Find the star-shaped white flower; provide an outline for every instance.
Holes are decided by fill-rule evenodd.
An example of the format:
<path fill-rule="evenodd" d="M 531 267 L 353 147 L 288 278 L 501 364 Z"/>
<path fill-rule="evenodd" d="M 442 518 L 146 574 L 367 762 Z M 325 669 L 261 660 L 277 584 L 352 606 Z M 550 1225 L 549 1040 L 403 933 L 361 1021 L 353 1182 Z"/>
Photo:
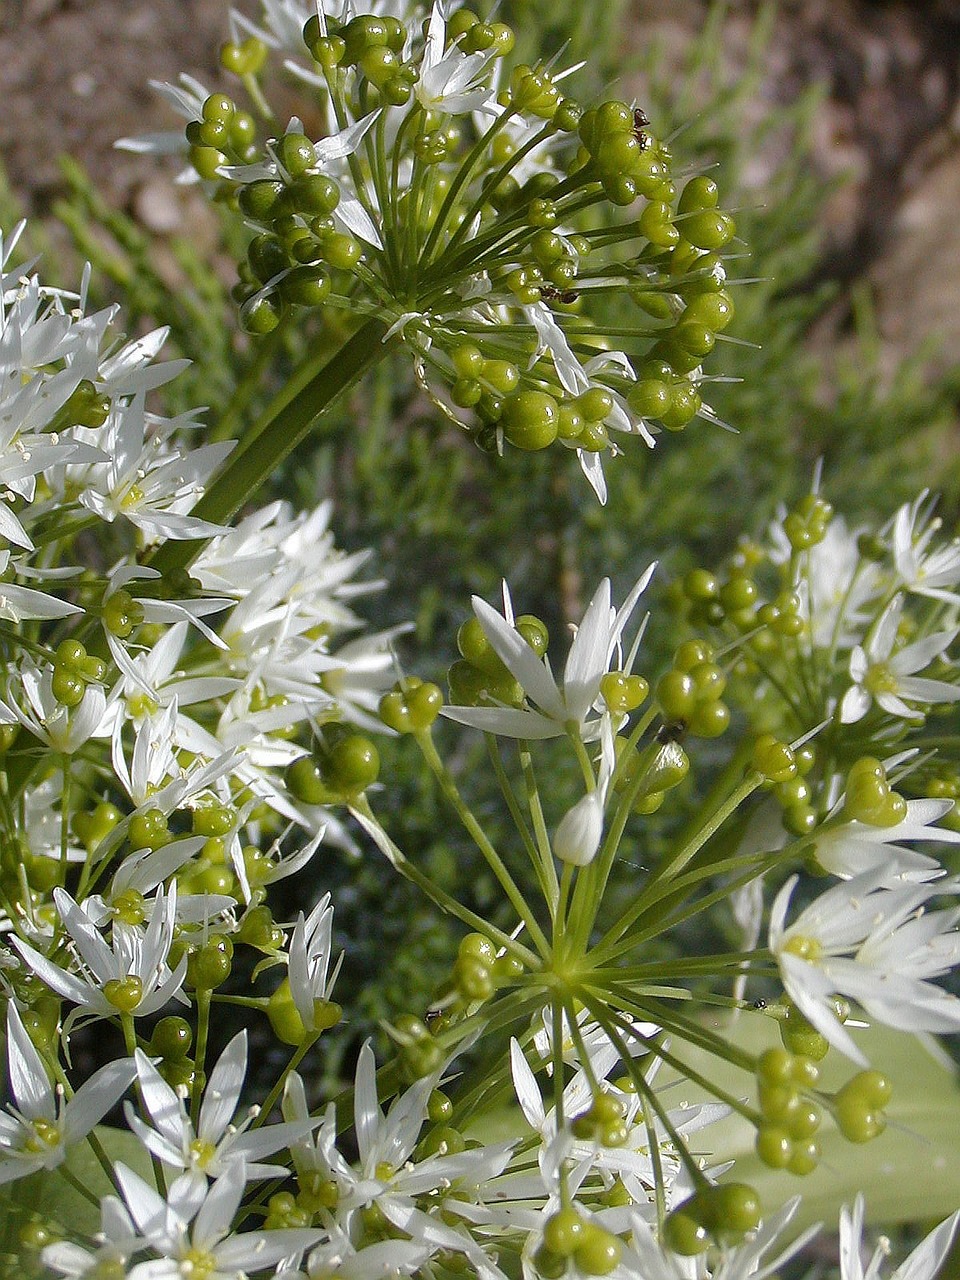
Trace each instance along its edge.
<path fill-rule="evenodd" d="M 874 701 L 889 715 L 905 719 L 916 719 L 918 712 L 907 703 L 940 703 L 960 700 L 960 686 L 914 674 L 926 668 L 946 650 L 960 632 L 960 628 L 945 630 L 924 637 L 898 650 L 894 650 L 904 599 L 901 594 L 893 599 L 872 627 L 865 646 L 857 645 L 850 655 L 850 675 L 854 682 L 844 695 L 840 707 L 841 723 L 851 723 L 861 720 Z"/>
<path fill-rule="evenodd" d="M 61 888 L 54 889 L 54 899 L 61 921 L 79 956 L 74 970 L 62 968 L 17 937 L 11 941 L 23 959 L 47 986 L 78 1006 L 68 1019 L 68 1024 L 80 1017 L 115 1017 L 120 1009 L 139 1017 L 157 1012 L 179 993 L 186 973 L 187 958 L 185 954 L 172 972 L 166 963 L 175 928 L 177 895 L 175 880 L 166 894 L 160 889 L 153 901 L 145 929 L 113 921 L 111 947 L 73 898 Z"/>
<path fill-rule="evenodd" d="M 543 739 L 573 733 L 588 741 L 599 735 L 600 718 L 592 714 L 600 694 L 600 684 L 620 646 L 623 630 L 656 567 L 653 563 L 639 578 L 619 610 L 612 608 L 610 580 L 604 577 L 587 608 L 568 653 L 561 685 L 556 680 L 546 658 L 540 658 L 513 625 L 513 612 L 508 590 L 504 587 L 505 617 L 477 596 L 472 601 L 474 612 L 491 647 L 521 686 L 530 705 L 523 707 L 445 707 L 444 714 L 455 721 L 503 736 L 530 739 Z"/>
<path fill-rule="evenodd" d="M 960 915 L 960 908 L 926 912 L 926 901 L 940 894 L 960 892 L 957 881 L 909 882 L 898 888 L 886 887 L 883 870 L 867 873 L 833 887 L 804 909 L 789 927 L 785 922 L 789 900 L 799 878 L 793 875 L 780 890 L 771 909 L 768 944 L 779 965 L 784 988 L 802 1013 L 832 1045 L 861 1065 L 867 1061 L 836 1016 L 830 999 L 837 993 L 857 1002 L 872 1019 L 903 1031 L 952 1032 L 960 1030 L 960 999 L 927 980 L 945 973 L 960 963 L 960 935 L 954 927 Z"/>
<path fill-rule="evenodd" d="M 181 1179 L 176 1182 L 165 1199 L 121 1162 L 114 1169 L 130 1214 L 140 1234 L 142 1243 L 153 1251 L 157 1258 L 136 1263 L 127 1274 L 128 1280 L 196 1280 L 198 1270 L 206 1280 L 234 1280 L 245 1272 L 258 1273 L 273 1267 L 283 1259 L 296 1258 L 319 1241 L 324 1232 L 311 1229 L 256 1230 L 236 1234 L 233 1227 L 247 1180 L 241 1161 L 235 1162 L 213 1183 L 204 1190 Z"/>
<path fill-rule="evenodd" d="M 149 1059 L 138 1048 L 136 1062 L 143 1104 L 155 1127 L 146 1124 L 128 1104 L 126 1110 L 128 1123 L 135 1134 L 156 1157 L 204 1190 L 208 1179 L 221 1176 L 233 1162 L 241 1161 L 247 1181 L 283 1175 L 282 1167 L 255 1162 L 295 1143 L 319 1123 L 319 1119 L 270 1125 L 246 1132 L 258 1113 L 256 1107 L 235 1123 L 235 1114 L 245 1076 L 247 1061 L 247 1032 L 241 1031 L 229 1042 L 212 1071 L 205 1089 L 196 1127 L 191 1120 L 183 1096 L 166 1083 Z"/>
<path fill-rule="evenodd" d="M 13 1103 L 0 1114 L 0 1184 L 57 1166 L 65 1159 L 69 1148 L 84 1138 L 102 1119 L 131 1084 L 137 1073 L 132 1059 L 115 1060 L 100 1069 L 80 1087 L 69 1102 L 64 1102 L 64 1092 L 51 1084 L 39 1054 L 26 1032 L 13 999 L 7 1003 L 7 1080 Z"/>
<path fill-rule="evenodd" d="M 929 880 L 943 874 L 939 860 L 905 847 L 904 843 L 913 841 L 960 842 L 960 831 L 934 825 L 954 807 L 951 799 L 928 798 L 907 801 L 905 818 L 894 826 L 880 827 L 854 820 L 821 828 L 813 836 L 813 853 L 820 865 L 832 874 L 847 879 L 867 873 L 883 871 L 885 885 L 894 886 L 908 880 Z"/>

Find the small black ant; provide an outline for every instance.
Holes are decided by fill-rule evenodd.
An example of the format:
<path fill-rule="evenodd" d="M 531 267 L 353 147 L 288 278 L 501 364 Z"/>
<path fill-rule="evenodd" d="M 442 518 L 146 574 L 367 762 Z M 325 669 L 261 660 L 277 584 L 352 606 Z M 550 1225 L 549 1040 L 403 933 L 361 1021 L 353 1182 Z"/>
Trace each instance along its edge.
<path fill-rule="evenodd" d="M 541 298 L 548 301 L 555 300 L 568 305 L 577 301 L 579 297 L 579 292 L 572 290 L 560 290 L 551 285 L 545 285 L 540 287 Z"/>
<path fill-rule="evenodd" d="M 651 123 L 645 112 L 640 107 L 635 107 L 633 111 L 634 134 L 642 150 L 646 149 L 651 145 L 652 139 L 644 131 Z"/>
<path fill-rule="evenodd" d="M 681 741 L 685 734 L 687 727 L 685 723 L 681 722 L 676 722 L 662 725 L 656 735 L 656 741 L 662 745 Z"/>

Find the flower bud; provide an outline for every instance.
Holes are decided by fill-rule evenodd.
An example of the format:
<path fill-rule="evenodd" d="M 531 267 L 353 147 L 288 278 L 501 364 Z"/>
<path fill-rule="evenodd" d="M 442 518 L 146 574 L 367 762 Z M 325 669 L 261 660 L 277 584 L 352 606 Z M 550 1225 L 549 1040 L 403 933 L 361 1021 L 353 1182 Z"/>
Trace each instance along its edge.
<path fill-rule="evenodd" d="M 603 804 L 598 792 L 594 791 L 581 798 L 562 818 L 556 830 L 553 842 L 553 851 L 561 861 L 578 866 L 586 866 L 593 860 L 599 847 L 603 830 Z"/>

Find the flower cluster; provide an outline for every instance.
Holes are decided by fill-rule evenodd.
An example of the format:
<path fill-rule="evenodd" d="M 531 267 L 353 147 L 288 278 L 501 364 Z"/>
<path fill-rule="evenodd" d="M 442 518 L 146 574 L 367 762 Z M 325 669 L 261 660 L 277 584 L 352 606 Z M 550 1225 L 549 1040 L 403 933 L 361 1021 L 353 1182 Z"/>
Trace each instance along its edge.
<path fill-rule="evenodd" d="M 722 256 L 735 238 L 734 220 L 720 208 L 717 183 L 705 174 L 675 178 L 672 153 L 639 106 L 615 99 L 585 106 L 560 88 L 568 74 L 545 64 L 507 66 L 515 38 L 510 26 L 453 5 L 312 5 L 265 3 L 262 24 L 234 15 L 234 39 L 223 48 L 222 64 L 241 79 L 270 130 L 258 76 L 272 47 L 286 56 L 285 66 L 315 87 L 326 114 L 322 135 L 314 139 L 294 117 L 283 133 L 259 139 L 254 115 L 184 76 L 180 87 L 158 86 L 187 121 L 185 138 L 162 134 L 121 143 L 137 150 L 183 150 L 190 162 L 185 175 L 202 179 L 238 210 L 253 233 L 236 291 L 243 324 L 256 334 L 271 331 L 291 308 L 333 308 L 376 319 L 378 338 L 399 334 L 414 356 L 417 375 L 435 403 L 487 450 L 541 450 L 557 441 L 578 452 L 585 474 L 602 498 L 606 494 L 600 458 L 630 434 L 653 446 L 657 432 L 682 430 L 694 417 L 714 418 L 701 396 L 702 363 L 734 315 Z M 608 336 L 596 313 L 611 294 L 632 299 L 633 320 Z"/>

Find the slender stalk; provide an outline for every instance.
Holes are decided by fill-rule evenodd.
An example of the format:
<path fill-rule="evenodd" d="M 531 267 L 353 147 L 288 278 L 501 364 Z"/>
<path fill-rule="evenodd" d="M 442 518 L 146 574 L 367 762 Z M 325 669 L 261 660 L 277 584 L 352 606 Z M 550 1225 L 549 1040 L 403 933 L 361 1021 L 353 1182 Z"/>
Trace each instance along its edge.
<path fill-rule="evenodd" d="M 544 957 L 550 954 L 549 944 L 521 891 L 475 817 L 461 796 L 454 780 L 443 763 L 428 731 L 416 734 L 418 744 L 445 797 L 491 868 L 518 916 L 525 924 L 533 941 Z"/>
<path fill-rule="evenodd" d="M 380 319 L 369 319 L 293 398 L 279 406 L 272 417 L 265 415 L 256 428 L 246 436 L 243 448 L 233 455 L 191 514 L 214 523 L 226 522 L 253 496 L 299 443 L 309 434 L 323 414 L 372 367 L 387 355 L 392 345 L 384 340 L 388 326 Z M 164 542 L 150 563 L 165 576 L 186 568 L 205 545 L 205 539 Z"/>

